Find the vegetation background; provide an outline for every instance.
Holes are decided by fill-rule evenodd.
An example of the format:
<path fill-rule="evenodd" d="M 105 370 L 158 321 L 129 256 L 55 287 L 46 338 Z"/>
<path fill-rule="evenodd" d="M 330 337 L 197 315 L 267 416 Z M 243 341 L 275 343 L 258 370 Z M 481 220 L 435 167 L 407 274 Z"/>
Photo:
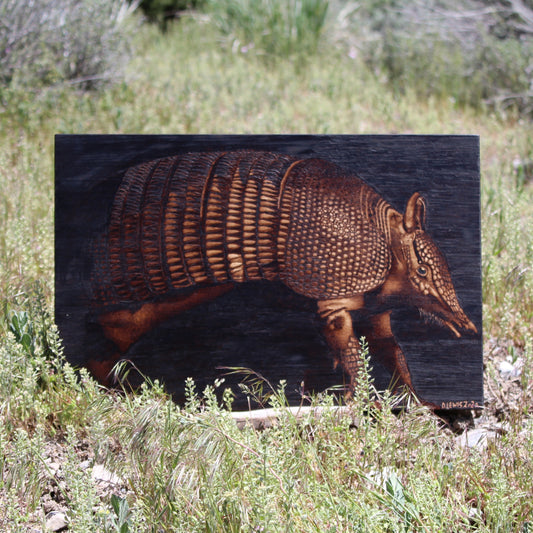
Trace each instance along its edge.
<path fill-rule="evenodd" d="M 533 530 L 533 332 L 533 212 L 533 48 L 533 3 L 529 0 L 413 0 L 361 0 L 357 2 L 317 0 L 199 0 L 195 2 L 156 0 L 130 3 L 125 0 L 0 0 L 0 505 L 0 528 L 5 531 L 246 531 L 458 531 L 525 532 Z M 401 414 L 393 414 L 393 400 L 384 392 L 379 411 L 369 403 L 373 385 L 363 372 L 356 400 L 340 413 L 331 394 L 309 399 L 323 414 L 308 413 L 299 419 L 286 408 L 283 383 L 271 385 L 250 373 L 244 385 L 250 396 L 280 410 L 278 423 L 259 431 L 249 426 L 239 427 L 232 418 L 230 391 L 219 405 L 213 387 L 197 393 L 190 382 L 186 406 L 174 406 L 159 383 L 147 383 L 136 393 L 122 394 L 102 389 L 83 370 L 75 371 L 64 360 L 53 318 L 53 136 L 57 133 L 397 133 L 479 134 L 481 139 L 485 410 L 446 421 L 414 403 Z"/>

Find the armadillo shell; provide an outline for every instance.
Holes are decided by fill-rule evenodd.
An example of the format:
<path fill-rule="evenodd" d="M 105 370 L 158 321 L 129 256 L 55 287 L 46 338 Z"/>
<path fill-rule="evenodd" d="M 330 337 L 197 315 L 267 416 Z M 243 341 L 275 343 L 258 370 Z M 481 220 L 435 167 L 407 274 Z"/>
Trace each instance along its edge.
<path fill-rule="evenodd" d="M 96 244 L 92 282 L 94 300 L 104 306 L 163 298 L 173 293 L 193 289 L 198 286 L 279 278 L 296 292 L 318 300 L 346 297 L 371 291 L 383 283 L 391 264 L 387 214 L 391 207 L 366 183 L 329 162 L 318 159 L 298 159 L 285 155 L 266 152 L 237 151 L 225 152 L 191 153 L 148 162 L 128 170 L 115 196 L 107 234 Z"/>
<path fill-rule="evenodd" d="M 376 191 L 356 176 L 348 174 L 335 164 L 321 159 L 306 159 L 294 165 L 283 188 L 280 204 L 280 227 L 278 239 L 278 252 L 280 267 L 280 277 L 284 283 L 297 292 L 318 300 L 343 298 L 365 293 L 379 287 L 384 281 L 391 265 L 390 240 L 388 213 L 393 209 Z"/>
<path fill-rule="evenodd" d="M 190 153 L 147 162 L 128 170 L 114 198 L 107 233 L 95 243 L 92 280 L 93 299 L 101 305 L 108 306 L 129 302 L 139 302 L 164 297 L 170 293 L 189 290 L 197 286 L 258 279 L 274 279 L 278 274 L 277 239 L 279 220 L 278 200 L 281 181 L 295 159 L 287 155 L 250 151 Z"/>

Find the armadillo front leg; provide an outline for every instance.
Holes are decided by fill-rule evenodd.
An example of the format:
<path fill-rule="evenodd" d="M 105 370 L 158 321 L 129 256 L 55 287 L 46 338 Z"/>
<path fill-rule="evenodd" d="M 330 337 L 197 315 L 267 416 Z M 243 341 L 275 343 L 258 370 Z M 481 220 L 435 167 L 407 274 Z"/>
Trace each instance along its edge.
<path fill-rule="evenodd" d="M 368 341 L 370 353 L 391 373 L 392 377 L 393 389 L 399 389 L 405 386 L 412 391 L 414 390 L 408 365 L 404 354 L 401 348 L 398 344 L 391 329 L 391 311 L 387 311 L 369 317 L 357 325 L 358 330 Z"/>
<path fill-rule="evenodd" d="M 332 352 L 335 363 L 335 367 L 340 363 L 343 369 L 349 377 L 349 390 L 347 395 L 350 396 L 353 392 L 361 365 L 360 352 L 360 343 L 354 334 L 352 320 L 349 310 L 358 309 L 362 303 L 362 299 L 346 299 L 323 301 L 318 303 L 318 311 L 320 316 L 324 321 L 323 334 Z"/>

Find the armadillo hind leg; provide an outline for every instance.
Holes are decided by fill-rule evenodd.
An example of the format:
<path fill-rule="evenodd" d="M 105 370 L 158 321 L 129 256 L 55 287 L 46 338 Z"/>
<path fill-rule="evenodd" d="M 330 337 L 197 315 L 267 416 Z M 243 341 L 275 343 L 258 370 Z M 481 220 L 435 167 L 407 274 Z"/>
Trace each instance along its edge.
<path fill-rule="evenodd" d="M 100 316 L 99 321 L 104 331 L 104 336 L 115 343 L 119 350 L 123 353 L 143 335 L 162 322 L 182 312 L 192 308 L 200 304 L 214 299 L 234 288 L 233 282 L 221 285 L 202 287 L 187 295 L 181 295 L 158 302 L 147 302 L 134 312 L 127 309 L 110 312 Z"/>
<path fill-rule="evenodd" d="M 112 355 L 101 361 L 96 359 L 90 359 L 86 362 L 86 366 L 92 376 L 102 385 L 108 387 L 112 387 L 114 384 L 114 368 L 117 362 L 121 359 L 122 355 L 120 352 L 114 352 Z"/>

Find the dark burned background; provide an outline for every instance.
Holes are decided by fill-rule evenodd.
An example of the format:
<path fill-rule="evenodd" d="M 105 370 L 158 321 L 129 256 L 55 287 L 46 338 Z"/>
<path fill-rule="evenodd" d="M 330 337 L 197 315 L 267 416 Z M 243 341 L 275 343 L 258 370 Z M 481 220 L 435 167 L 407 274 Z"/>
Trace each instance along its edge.
<path fill-rule="evenodd" d="M 144 161 L 190 151 L 232 150 L 245 148 L 275 151 L 305 157 L 320 157 L 334 162 L 362 178 L 402 213 L 411 194 L 418 190 L 427 200 L 427 229 L 447 258 L 460 303 L 480 332 L 482 327 L 479 204 L 479 139 L 475 136 L 335 136 L 279 135 L 275 136 L 133 135 L 57 135 L 56 141 L 56 320 L 63 338 L 68 360 L 75 365 L 83 365 L 88 358 L 105 358 L 107 346 L 89 311 L 86 296 L 91 264 L 90 241 L 106 227 L 113 197 L 127 168 Z M 287 393 L 292 403 L 299 403 L 302 381 L 307 389 L 318 391 L 343 382 L 342 371 L 334 372 L 325 342 L 321 337 L 315 302 L 297 295 L 277 282 L 248 283 L 214 301 L 184 313 L 148 334 L 129 350 L 127 356 L 149 377 L 162 379 L 178 401 L 182 399 L 184 379 L 192 376 L 200 389 L 225 373 L 220 367 L 244 366 L 259 372 L 276 385 L 280 379 L 287 379 Z M 423 398 L 447 407 L 471 407 L 482 402 L 482 334 L 456 339 L 450 330 L 422 323 L 417 310 L 399 309 L 393 313 L 394 332 L 406 355 L 417 391 Z M 377 363 L 373 371 L 378 388 L 386 388 L 391 377 Z M 230 386 L 238 393 L 237 383 L 241 378 L 227 377 L 224 386 Z M 247 407 L 243 397 L 239 396 L 238 407 Z"/>

